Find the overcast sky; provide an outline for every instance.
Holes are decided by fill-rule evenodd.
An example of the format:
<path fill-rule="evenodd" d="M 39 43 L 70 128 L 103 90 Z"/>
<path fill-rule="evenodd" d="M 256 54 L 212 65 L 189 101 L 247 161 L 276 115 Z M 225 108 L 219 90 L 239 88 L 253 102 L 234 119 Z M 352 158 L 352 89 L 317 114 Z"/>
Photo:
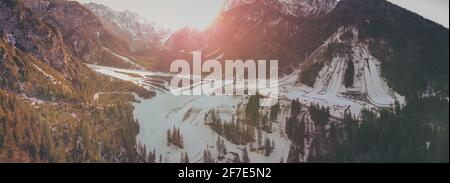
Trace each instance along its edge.
<path fill-rule="evenodd" d="M 428 19 L 432 20 L 448 28 L 449 26 L 449 0 L 388 0 L 398 5 L 417 13 Z"/>
<path fill-rule="evenodd" d="M 84 3 L 89 2 L 94 2 L 106 5 L 115 10 L 130 10 L 139 14 L 147 19 L 155 22 L 163 26 L 173 29 L 177 29 L 182 27 L 188 25 L 200 28 L 211 22 L 222 6 L 222 0 L 125 0 L 77 0 Z M 427 18 L 443 25 L 448 28 L 449 26 L 449 0 L 388 0 L 394 3 L 419 14 Z"/>

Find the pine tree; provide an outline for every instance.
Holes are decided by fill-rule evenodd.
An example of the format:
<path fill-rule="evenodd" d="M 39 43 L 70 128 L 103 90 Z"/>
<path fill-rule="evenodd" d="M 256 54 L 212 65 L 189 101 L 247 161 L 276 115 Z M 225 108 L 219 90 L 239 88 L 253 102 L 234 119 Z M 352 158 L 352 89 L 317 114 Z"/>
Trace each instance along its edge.
<path fill-rule="evenodd" d="M 298 99 L 296 99 L 292 101 L 291 106 L 291 117 L 296 117 L 299 113 L 300 115 L 301 109 L 301 105 Z"/>
<path fill-rule="evenodd" d="M 207 152 L 207 150 L 205 149 L 203 154 L 203 158 L 202 158 L 204 162 L 204 163 L 208 163 L 209 158 Z"/>
<path fill-rule="evenodd" d="M 354 82 L 354 77 L 355 71 L 354 64 L 352 60 L 349 60 L 347 66 L 344 77 L 344 83 L 345 87 L 349 88 L 349 87 L 353 86 Z"/>
<path fill-rule="evenodd" d="M 250 97 L 246 106 L 246 116 L 250 123 L 251 124 L 255 126 L 257 126 L 259 121 L 260 113 L 259 115 L 260 104 L 260 100 L 261 96 L 259 94 L 257 95 L 250 96 Z"/>
<path fill-rule="evenodd" d="M 179 146 L 180 148 L 184 148 L 184 140 L 182 135 L 180 134 Z"/>
<path fill-rule="evenodd" d="M 234 156 L 233 163 L 241 163 L 241 162 L 240 158 L 238 154 L 237 154 Z"/>
<path fill-rule="evenodd" d="M 271 129 L 272 131 L 271 126 L 270 128 L 271 122 L 269 120 L 268 116 L 267 114 L 263 116 L 262 119 L 262 123 L 261 121 L 262 127 L 262 128 L 265 132 L 270 133 L 271 133 Z"/>
<path fill-rule="evenodd" d="M 172 136 L 171 130 L 169 128 L 167 131 L 167 143 L 169 146 L 172 142 L 172 140 L 170 139 L 172 139 L 171 135 Z"/>
<path fill-rule="evenodd" d="M 149 154 L 147 160 L 148 163 L 155 163 L 156 159 L 156 153 L 154 149 L 153 152 L 149 152 Z"/>
<path fill-rule="evenodd" d="M 301 155 L 304 155 L 305 149 L 306 130 L 306 125 L 305 118 L 302 118 L 299 125 L 297 139 L 298 139 L 297 143 L 299 147 L 298 147 Z"/>
<path fill-rule="evenodd" d="M 218 158 L 220 159 L 222 158 L 222 154 L 223 150 L 221 149 L 223 148 L 222 145 L 221 141 L 222 143 L 220 136 L 217 138 L 216 145 L 216 146 L 218 154 Z"/>
<path fill-rule="evenodd" d="M 176 144 L 177 139 L 177 135 L 175 134 L 177 134 L 177 130 L 175 126 L 173 126 L 171 137 L 171 139 L 172 143 Z"/>
<path fill-rule="evenodd" d="M 276 120 L 277 120 L 280 109 L 280 103 L 278 102 L 277 104 L 271 107 L 270 114 L 270 121 L 273 122 Z"/>
<path fill-rule="evenodd" d="M 184 159 L 184 163 L 190 163 L 189 157 L 187 152 L 186 151 Z"/>
<path fill-rule="evenodd" d="M 206 163 L 214 163 L 214 162 L 213 158 L 209 149 L 205 149 L 204 151 L 203 158 L 203 162 Z"/>
<path fill-rule="evenodd" d="M 247 136 L 246 141 L 247 142 L 253 142 L 255 139 L 255 131 L 253 127 L 246 125 L 246 131 L 245 135 Z"/>
<path fill-rule="evenodd" d="M 41 148 L 41 159 L 45 159 L 49 161 L 50 162 L 55 162 L 56 158 L 56 152 L 53 140 L 51 136 L 49 127 L 47 123 L 42 123 L 44 136 L 42 137 Z M 83 138 L 89 138 L 87 135 L 87 133 L 81 133 L 83 134 Z"/>
<path fill-rule="evenodd" d="M 261 131 L 258 127 L 257 132 L 257 138 L 258 136 L 257 141 L 258 145 L 258 149 L 261 149 L 262 147 L 262 140 L 263 136 Z"/>
<path fill-rule="evenodd" d="M 268 126 L 268 130 L 267 131 L 268 133 L 272 133 L 273 129 L 273 126 L 272 122 L 269 121 Z"/>
<path fill-rule="evenodd" d="M 298 152 L 298 148 L 295 145 L 291 144 L 289 153 L 287 161 L 287 163 L 300 163 L 300 157 Z"/>
<path fill-rule="evenodd" d="M 181 152 L 180 157 L 180 163 L 185 163 L 186 159 L 185 161 L 185 157 L 184 152 Z"/>
<path fill-rule="evenodd" d="M 223 155 L 227 155 L 227 148 L 224 140 L 222 139 L 221 143 L 222 149 L 223 153 L 222 151 Z"/>
<path fill-rule="evenodd" d="M 243 150 L 243 156 L 242 154 L 243 160 L 242 158 L 243 163 L 250 163 L 250 160 L 248 154 L 248 153 L 246 146 Z"/>
<path fill-rule="evenodd" d="M 270 156 L 271 152 L 272 154 L 271 142 L 269 138 L 267 136 L 265 139 L 265 143 L 264 148 L 265 156 Z"/>
<path fill-rule="evenodd" d="M 254 143 L 252 142 L 250 142 L 249 147 L 251 152 L 253 152 L 257 149 L 254 147 Z"/>

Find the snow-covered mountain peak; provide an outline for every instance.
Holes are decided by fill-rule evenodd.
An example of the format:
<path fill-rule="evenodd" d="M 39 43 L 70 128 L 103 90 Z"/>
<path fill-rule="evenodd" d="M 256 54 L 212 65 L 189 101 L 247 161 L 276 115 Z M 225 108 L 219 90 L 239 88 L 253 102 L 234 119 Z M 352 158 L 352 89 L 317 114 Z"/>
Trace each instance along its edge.
<path fill-rule="evenodd" d="M 92 3 L 83 5 L 89 9 L 96 15 L 98 16 L 102 23 L 105 28 L 117 36 L 122 38 L 124 40 L 129 40 L 132 46 L 133 50 L 143 50 L 154 47 L 158 47 L 167 34 L 167 30 L 162 28 L 142 17 L 138 14 L 134 12 L 126 10 L 121 12 L 112 9 L 106 6 L 100 4 Z"/>
<path fill-rule="evenodd" d="M 334 9 L 339 2 L 339 0 L 226 0 L 225 11 L 244 5 L 260 3 L 271 6 L 283 13 L 297 17 L 313 16 L 322 14 L 327 13 Z"/>

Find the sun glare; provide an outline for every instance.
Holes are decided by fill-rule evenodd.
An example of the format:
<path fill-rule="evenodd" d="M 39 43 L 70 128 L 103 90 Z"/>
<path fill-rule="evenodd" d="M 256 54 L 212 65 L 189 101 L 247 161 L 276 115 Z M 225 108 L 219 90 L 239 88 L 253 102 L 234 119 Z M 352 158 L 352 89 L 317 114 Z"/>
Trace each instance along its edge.
<path fill-rule="evenodd" d="M 182 18 L 185 22 L 185 26 L 187 26 L 202 30 L 208 27 L 214 20 L 220 12 L 222 8 L 224 3 L 223 0 L 189 0 L 190 4 L 191 2 L 191 7 L 184 12 L 184 17 L 179 17 Z"/>
<path fill-rule="evenodd" d="M 210 25 L 220 12 L 224 4 L 225 0 L 126 0 L 128 1 L 120 0 L 76 0 L 84 3 L 93 2 L 103 4 L 115 10 L 121 11 L 128 10 L 135 12 L 147 19 L 159 25 L 170 29 L 175 30 L 188 26 L 201 30 L 205 29 L 209 25 Z"/>

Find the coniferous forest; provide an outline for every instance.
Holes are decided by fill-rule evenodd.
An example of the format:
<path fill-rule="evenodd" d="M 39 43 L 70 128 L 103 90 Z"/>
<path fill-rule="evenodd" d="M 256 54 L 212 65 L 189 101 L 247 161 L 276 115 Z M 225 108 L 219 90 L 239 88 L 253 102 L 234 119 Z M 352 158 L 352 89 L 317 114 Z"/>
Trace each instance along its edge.
<path fill-rule="evenodd" d="M 110 1 L 79 0 L 0 0 L 0 163 L 449 163 L 449 28 L 421 12 L 388 0 L 208 0 L 203 3 L 181 0 L 166 7 L 165 0 L 141 1 L 139 6 L 150 10 L 118 10 Z M 151 19 L 173 10 L 185 10 L 200 16 L 191 21 L 181 11 L 174 13 L 181 23 Z M 118 2 L 123 9 L 136 8 L 135 3 Z M 214 13 L 186 6 L 210 8 Z"/>

